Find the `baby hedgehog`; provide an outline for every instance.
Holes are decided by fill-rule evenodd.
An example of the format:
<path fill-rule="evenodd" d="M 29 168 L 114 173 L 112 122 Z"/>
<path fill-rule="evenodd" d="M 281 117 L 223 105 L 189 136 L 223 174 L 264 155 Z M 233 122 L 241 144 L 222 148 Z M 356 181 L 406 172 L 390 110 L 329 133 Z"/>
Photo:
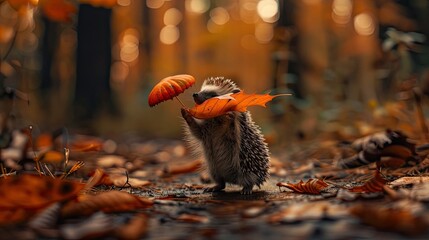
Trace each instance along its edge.
<path fill-rule="evenodd" d="M 254 185 L 260 186 L 268 178 L 269 158 L 269 151 L 259 128 L 253 121 L 249 112 L 241 112 L 231 111 L 224 115 L 217 117 L 203 120 L 194 118 L 183 108 L 181 112 L 187 124 L 185 124 L 185 138 L 196 153 L 202 153 L 205 158 L 210 176 L 217 184 L 213 187 L 206 189 L 207 192 L 216 192 L 224 189 L 226 183 L 236 184 L 242 186 L 241 194 L 251 194 Z M 205 80 L 201 88 L 200 92 L 193 94 L 194 101 L 198 104 L 202 104 L 206 100 L 218 96 L 230 93 L 238 93 L 240 90 L 232 80 L 221 77 L 210 78 Z"/>

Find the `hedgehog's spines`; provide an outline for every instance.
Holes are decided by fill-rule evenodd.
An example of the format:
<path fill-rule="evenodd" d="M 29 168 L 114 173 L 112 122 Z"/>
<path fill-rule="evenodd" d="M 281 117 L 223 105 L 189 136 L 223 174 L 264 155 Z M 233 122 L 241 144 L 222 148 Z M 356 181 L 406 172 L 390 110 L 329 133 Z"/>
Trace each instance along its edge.
<path fill-rule="evenodd" d="M 204 155 L 210 175 L 217 184 L 213 190 L 219 190 L 219 186 L 223 186 L 222 183 L 227 182 L 243 186 L 242 194 L 250 194 L 254 185 L 259 187 L 268 177 L 268 167 L 269 151 L 259 128 L 253 121 L 249 112 L 230 112 L 222 116 L 197 122 L 194 118 L 188 116 L 186 111 L 181 113 L 187 122 L 185 134 L 190 143 L 195 146 L 200 146 Z M 240 90 L 232 80 L 219 77 L 209 78 L 205 80 L 198 95 L 204 98 L 213 96 L 210 94 L 222 95 Z M 200 137 L 193 136 L 193 132 L 202 132 Z"/>

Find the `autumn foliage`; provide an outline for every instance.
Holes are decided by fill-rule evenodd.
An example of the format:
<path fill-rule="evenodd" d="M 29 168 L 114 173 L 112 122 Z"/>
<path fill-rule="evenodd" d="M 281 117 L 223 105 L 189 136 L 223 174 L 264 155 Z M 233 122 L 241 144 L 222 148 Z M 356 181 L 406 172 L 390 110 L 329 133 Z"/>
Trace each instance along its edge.
<path fill-rule="evenodd" d="M 192 108 L 188 110 L 194 118 L 205 119 L 217 117 L 223 115 L 228 112 L 232 111 L 245 112 L 249 106 L 261 106 L 265 107 L 267 102 L 271 101 L 274 97 L 283 96 L 284 94 L 275 95 L 263 94 L 247 94 L 242 91 L 237 93 L 224 95 L 212 98 L 207 100 L 203 103 Z"/>
<path fill-rule="evenodd" d="M 303 182 L 302 180 L 298 183 L 296 184 L 279 182 L 277 185 L 279 187 L 284 187 L 288 188 L 297 193 L 318 194 L 320 194 L 321 191 L 329 186 L 327 183 L 322 180 L 318 179 L 310 179 L 306 182 Z"/>

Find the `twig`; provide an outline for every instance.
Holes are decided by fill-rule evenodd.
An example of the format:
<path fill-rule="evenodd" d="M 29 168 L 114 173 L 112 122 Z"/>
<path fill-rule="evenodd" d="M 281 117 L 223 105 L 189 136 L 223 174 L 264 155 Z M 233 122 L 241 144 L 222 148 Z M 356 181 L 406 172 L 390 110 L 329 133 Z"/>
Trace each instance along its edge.
<path fill-rule="evenodd" d="M 131 187 L 132 187 L 130 183 L 129 182 L 129 178 L 128 171 L 125 171 L 126 177 L 126 181 L 123 186 L 118 189 L 121 190 L 124 188 L 126 187 L 124 186 Z"/>
<path fill-rule="evenodd" d="M 48 164 L 45 164 L 43 165 L 51 177 L 55 179 L 55 177 L 52 173 L 47 165 Z"/>
<path fill-rule="evenodd" d="M 33 143 L 32 133 L 33 127 L 32 125 L 29 125 L 28 130 L 29 128 L 29 138 L 30 144 L 32 148 L 34 156 L 33 160 L 36 162 L 36 169 L 39 174 L 41 173 L 43 169 L 40 166 L 39 159 L 36 153 L 34 144 Z M 44 171 L 43 172 L 44 174 Z"/>
<path fill-rule="evenodd" d="M 13 47 L 15 44 L 17 36 L 20 23 L 20 18 L 18 17 L 15 27 L 15 30 L 12 38 L 11 43 L 6 51 L 5 55 L 1 58 L 0 64 L 7 58 L 13 48 Z"/>

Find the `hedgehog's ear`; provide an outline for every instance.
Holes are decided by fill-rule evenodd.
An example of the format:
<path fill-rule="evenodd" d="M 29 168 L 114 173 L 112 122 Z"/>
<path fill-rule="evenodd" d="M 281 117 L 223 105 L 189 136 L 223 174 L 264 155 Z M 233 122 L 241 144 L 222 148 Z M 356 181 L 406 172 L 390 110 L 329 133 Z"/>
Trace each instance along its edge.
<path fill-rule="evenodd" d="M 241 91 L 240 89 L 234 89 L 233 88 L 232 93 L 237 93 Z"/>

